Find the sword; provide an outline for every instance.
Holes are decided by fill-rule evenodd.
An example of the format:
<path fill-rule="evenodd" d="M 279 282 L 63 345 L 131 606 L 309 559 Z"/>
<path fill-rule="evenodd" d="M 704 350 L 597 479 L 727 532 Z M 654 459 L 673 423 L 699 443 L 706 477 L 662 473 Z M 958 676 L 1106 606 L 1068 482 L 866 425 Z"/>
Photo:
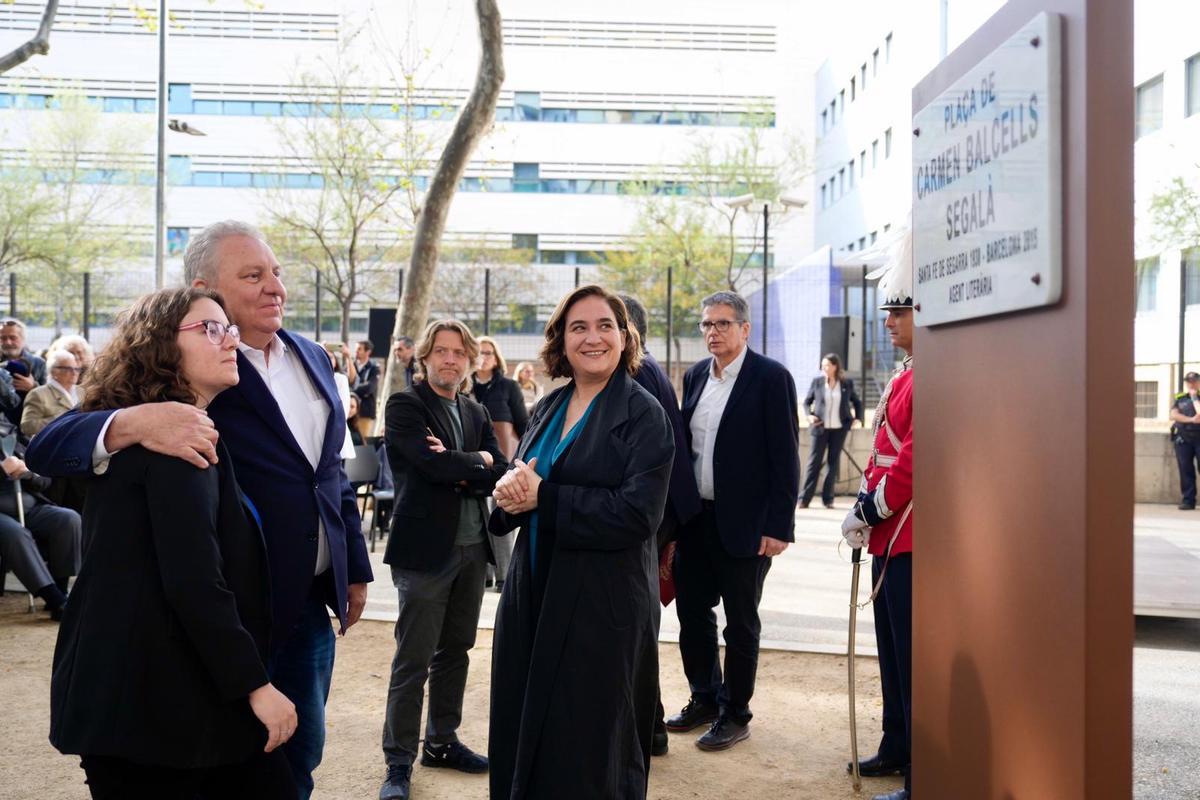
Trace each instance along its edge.
<path fill-rule="evenodd" d="M 857 602 L 861 562 L 861 547 L 852 550 L 852 577 L 848 645 L 848 685 L 852 780 L 854 791 L 861 791 L 861 782 L 857 736 L 855 690 L 855 661 L 856 627 L 858 606 Z"/>

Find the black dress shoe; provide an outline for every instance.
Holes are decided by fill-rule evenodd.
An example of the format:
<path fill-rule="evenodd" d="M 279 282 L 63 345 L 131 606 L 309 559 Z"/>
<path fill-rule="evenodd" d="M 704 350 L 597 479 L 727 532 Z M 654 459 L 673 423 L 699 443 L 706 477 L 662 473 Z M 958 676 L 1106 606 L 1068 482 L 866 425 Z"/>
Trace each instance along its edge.
<path fill-rule="evenodd" d="M 805 509 L 809 508 L 810 504 L 810 501 L 806 500 L 802 500 L 799 505 L 800 509 Z"/>
<path fill-rule="evenodd" d="M 718 709 L 712 706 L 705 705 L 691 699 L 679 713 L 665 720 L 665 726 L 668 731 L 680 733 L 690 731 L 700 726 L 710 724 L 716 721 L 718 717 Z"/>
<path fill-rule="evenodd" d="M 651 756 L 662 756 L 668 753 L 669 746 L 669 739 L 668 734 L 664 731 L 655 731 L 652 736 Z"/>
<path fill-rule="evenodd" d="M 749 724 L 739 724 L 728 717 L 722 716 L 712 724 L 709 730 L 697 740 L 696 745 L 701 749 L 707 751 L 718 751 L 727 749 L 750 736 Z"/>
<path fill-rule="evenodd" d="M 911 796 L 910 791 L 906 789 L 900 789 L 893 792 L 875 796 L 872 800 L 910 800 Z"/>
<path fill-rule="evenodd" d="M 902 774 L 906 764 L 904 760 L 886 759 L 877 754 L 867 759 L 859 762 L 859 772 L 862 777 L 882 777 Z M 847 773 L 852 772 L 852 764 L 847 763 Z"/>
<path fill-rule="evenodd" d="M 424 743 L 422 752 L 421 765 L 425 767 L 450 768 L 467 773 L 476 774 L 488 771 L 488 758 L 476 754 L 460 742 L 456 741 L 442 745 Z"/>
<path fill-rule="evenodd" d="M 831 500 L 831 502 L 823 502 L 823 505 L 825 509 L 834 509 L 834 504 Z"/>
<path fill-rule="evenodd" d="M 1195 510 L 1195 504 L 1181 503 L 1177 508 L 1180 510 Z"/>
<path fill-rule="evenodd" d="M 379 800 L 409 800 L 410 794 L 410 786 L 411 766 L 388 766 L 386 777 L 379 793 Z"/>

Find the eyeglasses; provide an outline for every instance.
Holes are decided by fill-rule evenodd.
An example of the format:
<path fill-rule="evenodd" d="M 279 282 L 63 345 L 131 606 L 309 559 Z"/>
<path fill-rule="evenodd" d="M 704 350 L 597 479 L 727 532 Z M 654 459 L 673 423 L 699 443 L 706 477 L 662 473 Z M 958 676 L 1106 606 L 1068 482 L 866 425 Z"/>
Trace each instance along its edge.
<path fill-rule="evenodd" d="M 236 342 L 240 342 L 240 331 L 237 325 L 226 325 L 214 320 L 203 320 L 178 327 L 178 331 L 185 331 L 199 328 L 203 328 L 210 342 L 215 345 L 221 345 L 224 341 L 227 334 Z"/>
<path fill-rule="evenodd" d="M 706 334 L 714 329 L 722 334 L 728 332 L 733 325 L 742 323 L 742 320 L 716 320 L 714 321 L 703 321 L 698 323 L 698 327 L 702 334 Z"/>

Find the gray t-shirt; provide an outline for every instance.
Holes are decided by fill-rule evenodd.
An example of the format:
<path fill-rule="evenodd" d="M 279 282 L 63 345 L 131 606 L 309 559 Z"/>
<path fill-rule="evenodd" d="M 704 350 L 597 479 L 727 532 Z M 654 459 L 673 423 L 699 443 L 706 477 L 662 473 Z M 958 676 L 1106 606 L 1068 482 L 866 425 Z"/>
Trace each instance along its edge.
<path fill-rule="evenodd" d="M 461 501 L 461 508 L 455 544 L 461 546 L 483 543 L 483 518 L 477 498 L 464 496 Z M 450 418 L 455 448 L 461 451 L 465 449 L 463 429 L 457 401 L 440 398 Z"/>

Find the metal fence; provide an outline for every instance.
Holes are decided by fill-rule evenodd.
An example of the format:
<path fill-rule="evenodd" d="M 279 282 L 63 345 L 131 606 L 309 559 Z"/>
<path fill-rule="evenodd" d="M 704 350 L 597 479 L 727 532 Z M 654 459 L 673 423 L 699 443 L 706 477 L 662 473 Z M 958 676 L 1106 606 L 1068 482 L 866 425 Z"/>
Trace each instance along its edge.
<path fill-rule="evenodd" d="M 680 384 L 683 370 L 708 353 L 698 331 L 700 292 L 685 293 L 670 271 L 645 270 L 637 280 L 622 275 L 618 286 L 604 265 L 533 264 L 493 266 L 445 264 L 439 267 L 430 318 L 456 317 L 476 331 L 496 337 L 508 362 L 536 361 L 543 340 L 542 331 L 559 300 L 576 286 L 596 281 L 638 297 L 646 308 L 650 332 L 647 345 Z M 852 283 L 831 289 L 827 282 L 814 287 L 771 279 L 764 294 L 760 276 L 742 289 L 749 299 L 753 328 L 750 347 L 784 362 L 792 370 L 801 393 L 817 370 L 822 349 L 820 316 L 825 313 L 862 316 L 861 362 L 849 374 L 858 379 L 865 402 L 872 405 L 893 367 L 894 356 L 883 326 L 883 314 L 874 310 L 874 287 Z M 61 333 L 81 333 L 99 349 L 109 341 L 116 314 L 155 285 L 151 267 L 136 267 L 44 277 L 10 274 L 0 280 L 0 308 L 26 322 L 28 347 L 40 351 Z M 316 273 L 293 271 L 287 275 L 288 297 L 284 326 L 322 342 L 341 340 L 341 306 Z M 370 309 L 395 309 L 401 298 L 404 269 L 377 267 L 359 272 L 362 291 L 351 307 L 349 330 L 351 340 L 367 338 Z M 172 286 L 180 280 L 179 264 L 168 264 L 167 283 Z M 766 340 L 758 322 L 769 308 Z M 377 352 L 387 344 L 376 342 Z"/>

